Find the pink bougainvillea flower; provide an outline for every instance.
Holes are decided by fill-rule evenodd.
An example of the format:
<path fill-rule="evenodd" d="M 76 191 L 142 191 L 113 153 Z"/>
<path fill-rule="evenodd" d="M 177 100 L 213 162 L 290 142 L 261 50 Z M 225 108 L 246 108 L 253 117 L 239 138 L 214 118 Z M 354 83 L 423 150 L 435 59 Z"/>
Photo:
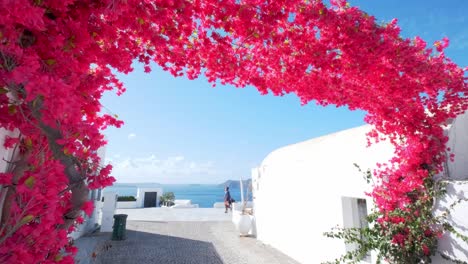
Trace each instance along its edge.
<path fill-rule="evenodd" d="M 17 0 L 0 2 L 1 25 L 0 36 L 0 126 L 21 136 L 5 138 L 4 147 L 17 149 L 17 160 L 23 169 L 0 175 L 1 186 L 17 186 L 5 199 L 10 206 L 3 206 L 1 227 L 0 260 L 6 263 L 36 262 L 51 263 L 70 263 L 73 259 L 61 252 L 70 252 L 67 235 L 81 210 L 90 216 L 94 208 L 90 201 L 84 202 L 89 190 L 111 185 L 115 180 L 111 175 L 111 166 L 102 168 L 98 150 L 106 144 L 102 131 L 110 126 L 120 127 L 123 123 L 116 116 L 102 113 L 100 100 L 105 92 L 113 90 L 119 95 L 126 91 L 116 72 L 127 74 L 133 70 L 132 65 L 137 59 L 148 73 L 151 61 L 173 75 L 196 79 L 202 74 L 214 85 L 218 82 L 239 87 L 253 86 L 262 94 L 295 94 L 303 105 L 313 101 L 324 106 L 331 104 L 362 110 L 368 113 L 364 120 L 375 128 L 368 135 L 368 145 L 386 139 L 395 146 L 395 156 L 386 163 L 379 164 L 374 172 L 377 180 L 371 195 L 380 214 L 379 223 L 387 231 L 404 221 L 390 217 L 397 211 L 407 212 L 410 206 L 429 199 L 424 183 L 432 174 L 441 172 L 447 159 L 446 148 L 447 138 L 441 126 L 468 109 L 466 72 L 444 55 L 449 39 L 443 39 L 435 44 L 435 53 L 422 38 L 402 39 L 396 18 L 384 26 L 358 8 L 350 7 L 345 0 L 334 0 L 328 5 L 320 0 L 254 1 L 248 5 L 246 1 L 190 0 L 158 1 L 129 0 L 125 1 L 41 1 Z M 392 237 L 394 243 L 408 243 L 403 233 Z M 405 224 L 417 220 L 404 217 Z M 420 236 L 428 225 L 421 225 Z M 15 224 L 24 222 L 18 229 Z"/>
<path fill-rule="evenodd" d="M 85 213 L 87 215 L 90 217 L 92 214 L 94 209 L 94 205 L 93 201 L 88 201 L 84 203 L 82 209 Z"/>
<path fill-rule="evenodd" d="M 424 255 L 429 256 L 431 253 L 429 247 L 425 246 L 427 245 L 422 245 L 422 250 L 424 254 Z"/>

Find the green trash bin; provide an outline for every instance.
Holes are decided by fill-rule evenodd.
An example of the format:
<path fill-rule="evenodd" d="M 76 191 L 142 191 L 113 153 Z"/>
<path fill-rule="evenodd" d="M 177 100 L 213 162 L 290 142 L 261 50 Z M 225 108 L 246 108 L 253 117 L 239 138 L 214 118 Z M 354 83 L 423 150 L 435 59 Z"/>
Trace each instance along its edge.
<path fill-rule="evenodd" d="M 126 239 L 126 220 L 128 215 L 124 214 L 117 214 L 113 216 L 114 218 L 113 230 L 112 235 L 112 240 L 122 240 Z"/>

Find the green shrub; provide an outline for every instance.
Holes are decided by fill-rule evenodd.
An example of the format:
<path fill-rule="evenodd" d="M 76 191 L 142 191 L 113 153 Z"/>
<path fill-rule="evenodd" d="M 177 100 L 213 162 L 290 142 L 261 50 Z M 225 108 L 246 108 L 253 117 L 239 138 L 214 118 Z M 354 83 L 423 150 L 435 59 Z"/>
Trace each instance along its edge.
<path fill-rule="evenodd" d="M 136 198 L 133 196 L 118 196 L 117 201 L 136 201 Z"/>

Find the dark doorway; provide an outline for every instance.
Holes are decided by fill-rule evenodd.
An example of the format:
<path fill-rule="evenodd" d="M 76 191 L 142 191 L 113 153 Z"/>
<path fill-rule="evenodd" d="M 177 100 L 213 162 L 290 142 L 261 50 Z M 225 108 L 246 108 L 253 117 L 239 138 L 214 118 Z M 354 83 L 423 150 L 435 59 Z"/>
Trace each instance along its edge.
<path fill-rule="evenodd" d="M 156 207 L 157 197 L 157 192 L 145 192 L 144 199 L 144 207 Z"/>

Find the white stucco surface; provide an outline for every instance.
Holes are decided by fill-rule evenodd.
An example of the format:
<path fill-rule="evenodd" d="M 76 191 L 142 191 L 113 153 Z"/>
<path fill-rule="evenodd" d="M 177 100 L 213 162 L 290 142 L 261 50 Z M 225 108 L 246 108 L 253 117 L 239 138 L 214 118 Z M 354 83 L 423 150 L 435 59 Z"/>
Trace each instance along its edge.
<path fill-rule="evenodd" d="M 458 117 L 454 120 L 447 132 L 449 139 L 447 145 L 455 155 L 454 162 L 447 162 L 448 174 L 449 180 L 447 188 L 447 195 L 438 202 L 438 206 L 435 213 L 440 214 L 446 208 L 458 200 L 468 198 L 468 111 L 465 114 Z M 451 233 L 445 233 L 438 243 L 438 250 L 444 254 L 452 258 L 464 261 L 468 263 L 468 243 L 459 238 L 455 235 Z M 456 205 L 451 212 L 448 220 L 457 232 L 468 236 L 468 202 L 463 202 Z M 453 263 L 444 259 L 439 255 L 436 255 L 433 259 L 433 263 L 449 264 Z"/>
<path fill-rule="evenodd" d="M 117 204 L 117 209 L 122 209 L 137 208 L 137 201 L 118 201 Z"/>
<path fill-rule="evenodd" d="M 302 263 L 317 263 L 332 260 L 345 252 L 345 246 L 343 242 L 337 239 L 324 238 L 323 233 L 338 225 L 343 226 L 343 214 L 342 197 L 367 198 L 364 193 L 370 191 L 370 187 L 353 164 L 357 163 L 363 170 L 374 167 L 377 162 L 385 162 L 392 156 L 393 148 L 390 144 L 384 142 L 368 148 L 365 134 L 370 130 L 370 126 L 362 126 L 278 149 L 267 156 L 253 176 L 254 182 L 254 209 L 256 220 L 257 238 L 262 241 L 273 246 Z M 372 201 L 367 200 L 369 212 Z M 320 250 L 314 250 L 318 248 L 311 245 L 320 245 Z"/>
<path fill-rule="evenodd" d="M 117 205 L 117 194 L 114 192 L 106 192 L 108 193 L 104 193 L 104 202 L 102 207 L 101 232 L 111 232 L 112 230 L 114 219 L 113 217 L 115 213 Z"/>
<path fill-rule="evenodd" d="M 439 239 L 438 248 L 439 251 L 453 259 L 459 259 L 468 262 L 468 243 L 457 237 L 451 233 L 446 233 Z M 436 212 L 437 215 L 444 212 L 442 211 L 451 205 L 459 199 L 468 198 L 468 181 L 455 181 L 449 183 L 447 187 L 447 196 L 440 200 L 438 204 L 438 209 Z M 468 202 L 463 202 L 456 205 L 450 213 L 449 222 L 454 228 L 458 232 L 468 237 Z M 440 255 L 436 255 L 433 259 L 433 263 L 448 264 L 454 263 L 443 259 Z"/>
<path fill-rule="evenodd" d="M 174 199 L 174 204 L 177 205 L 191 205 L 191 200 L 184 200 L 176 199 L 175 201 Z"/>
<path fill-rule="evenodd" d="M 213 208 L 225 208 L 225 206 L 224 202 L 216 202 L 213 204 Z"/>
<path fill-rule="evenodd" d="M 455 162 L 449 162 L 448 165 L 449 175 L 451 179 L 458 180 L 468 180 L 468 113 L 465 114 L 455 119 L 450 128 L 447 135 L 449 136 L 449 141 L 447 145 L 455 156 Z"/>

